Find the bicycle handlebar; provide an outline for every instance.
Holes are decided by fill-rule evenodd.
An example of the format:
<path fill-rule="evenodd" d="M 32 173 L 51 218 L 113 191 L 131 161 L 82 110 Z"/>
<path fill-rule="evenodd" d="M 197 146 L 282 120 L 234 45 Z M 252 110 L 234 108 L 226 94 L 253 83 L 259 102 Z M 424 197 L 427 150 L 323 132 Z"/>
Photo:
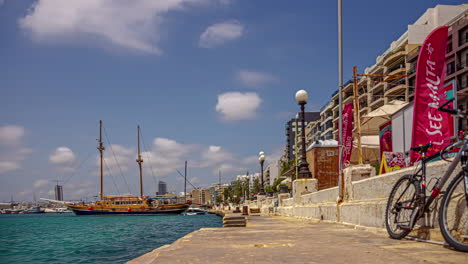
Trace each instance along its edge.
<path fill-rule="evenodd" d="M 452 98 L 443 104 L 440 107 L 436 108 L 440 111 L 448 113 L 452 115 L 454 115 L 460 118 L 467 119 L 468 119 L 467 113 L 466 111 L 462 111 L 458 109 L 454 109 L 444 108 L 444 106 L 445 106 L 456 99 Z"/>

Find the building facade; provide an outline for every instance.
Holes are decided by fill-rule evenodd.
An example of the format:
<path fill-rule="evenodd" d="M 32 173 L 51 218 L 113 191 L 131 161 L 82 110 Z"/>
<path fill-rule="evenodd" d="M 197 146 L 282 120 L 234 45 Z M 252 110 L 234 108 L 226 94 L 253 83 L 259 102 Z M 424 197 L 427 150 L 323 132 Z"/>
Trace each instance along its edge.
<path fill-rule="evenodd" d="M 358 98 L 361 118 L 385 105 L 390 104 L 396 100 L 403 102 L 412 102 L 414 98 L 415 72 L 419 49 L 430 32 L 440 26 L 449 26 L 449 31 L 446 60 L 446 75 L 445 82 L 456 81 L 458 91 L 458 103 L 461 108 L 468 109 L 468 70 L 467 66 L 468 56 L 468 35 L 467 16 L 468 4 L 456 5 L 458 6 L 440 5 L 429 9 L 412 24 L 408 25 L 408 30 L 401 35 L 398 39 L 392 42 L 387 50 L 376 58 L 375 64 L 365 69 L 364 73 L 368 75 L 394 75 L 392 76 L 371 76 L 363 77 L 358 80 Z M 339 94 L 336 90 L 332 95 L 331 101 L 320 110 L 321 120 L 320 128 L 313 132 L 311 127 L 311 139 L 330 139 L 330 130 L 334 139 L 338 139 L 339 115 Z M 343 105 L 353 101 L 353 79 L 344 84 L 342 91 Z"/>
<path fill-rule="evenodd" d="M 158 193 L 156 194 L 161 195 L 167 194 L 167 183 L 163 181 L 159 181 L 158 184 Z"/>
<path fill-rule="evenodd" d="M 191 193 L 192 201 L 193 203 L 198 204 L 212 204 L 212 199 L 211 190 L 209 189 L 193 189 Z"/>
<path fill-rule="evenodd" d="M 294 159 L 295 157 L 295 148 L 296 126 L 296 122 L 298 126 L 297 131 L 300 133 L 302 129 L 302 125 L 300 121 L 298 120 L 299 116 L 300 115 L 296 114 L 296 117 L 288 121 L 285 128 L 286 132 L 286 157 L 289 161 Z M 319 120 L 320 118 L 320 113 L 319 111 L 316 111 L 312 112 L 305 112 L 304 121 L 305 119 L 304 126 L 307 126 L 310 122 L 314 122 Z"/>
<path fill-rule="evenodd" d="M 263 173 L 264 182 L 264 186 L 271 185 L 273 185 L 274 181 L 279 178 L 280 172 L 280 164 L 281 164 L 279 160 L 276 160 L 267 165 Z"/>

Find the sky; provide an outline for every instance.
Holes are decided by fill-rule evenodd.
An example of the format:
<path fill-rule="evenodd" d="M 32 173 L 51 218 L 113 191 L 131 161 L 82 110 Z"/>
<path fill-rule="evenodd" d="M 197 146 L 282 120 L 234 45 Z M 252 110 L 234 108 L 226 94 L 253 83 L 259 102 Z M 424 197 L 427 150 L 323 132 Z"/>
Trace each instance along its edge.
<path fill-rule="evenodd" d="M 223 182 L 230 182 L 239 174 L 259 172 L 258 152 L 265 151 L 267 163 L 279 158 L 286 142 L 285 124 L 300 109 L 294 99 L 296 90 L 305 89 L 309 94 L 306 111 L 319 110 L 338 87 L 337 30 L 337 1 L 222 0 L 0 0 L 0 201 L 53 198 L 53 187 L 58 182 L 63 185 L 65 200 L 90 199 L 98 193 L 98 153 L 96 149 L 100 119 L 104 124 L 105 162 L 104 194 L 138 194 L 138 180 L 136 127 L 140 124 L 142 131 L 142 151 L 145 194 L 154 194 L 158 180 L 167 181 L 169 191 L 183 192 L 183 180 L 176 171 L 184 172 L 184 161 L 188 160 L 188 178 L 196 187 L 208 187 L 217 181 L 220 170 Z M 386 50 L 425 10 L 439 4 L 458 5 L 464 1 L 396 0 L 389 4 L 385 1 L 345 1 L 343 2 L 344 80 L 351 79 L 353 64 L 361 71 L 375 63 L 376 57 Z"/>

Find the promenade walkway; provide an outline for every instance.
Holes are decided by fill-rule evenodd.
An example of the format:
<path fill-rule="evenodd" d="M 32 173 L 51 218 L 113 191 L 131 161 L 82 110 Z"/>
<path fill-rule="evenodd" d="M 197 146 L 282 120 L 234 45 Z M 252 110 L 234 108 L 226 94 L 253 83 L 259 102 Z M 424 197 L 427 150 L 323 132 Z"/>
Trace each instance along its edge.
<path fill-rule="evenodd" d="M 389 239 L 385 233 L 377 234 L 368 231 L 358 230 L 341 225 L 315 222 L 283 217 L 250 216 L 247 227 L 231 228 L 205 228 L 194 232 L 178 240 L 170 245 L 164 246 L 129 262 L 133 264 L 168 263 L 286 263 L 373 263 L 397 264 L 409 263 L 413 264 L 420 263 L 468 263 L 468 254 L 455 251 L 439 245 L 405 240 L 399 241 Z"/>

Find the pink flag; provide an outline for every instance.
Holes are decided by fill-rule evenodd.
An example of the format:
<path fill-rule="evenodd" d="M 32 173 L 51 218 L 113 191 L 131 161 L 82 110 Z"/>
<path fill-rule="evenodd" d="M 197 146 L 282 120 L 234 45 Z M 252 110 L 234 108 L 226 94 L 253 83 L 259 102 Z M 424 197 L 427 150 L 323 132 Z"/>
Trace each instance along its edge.
<path fill-rule="evenodd" d="M 449 143 L 449 139 L 453 132 L 453 119 L 449 114 L 437 110 L 438 107 L 447 101 L 444 91 L 444 71 L 446 50 L 448 31 L 448 27 L 444 26 L 436 29 L 430 33 L 421 47 L 417 63 L 414 102 L 413 117 L 412 140 L 411 147 L 432 143 L 433 147 L 430 148 L 427 154 L 429 156 L 443 149 Z M 420 154 L 412 150 L 410 158 L 411 162 L 419 160 Z"/>
<path fill-rule="evenodd" d="M 343 169 L 349 166 L 352 150 L 353 137 L 352 133 L 353 125 L 353 102 L 349 102 L 351 103 L 348 103 L 344 106 L 342 116 L 343 138 L 342 159 Z"/>

